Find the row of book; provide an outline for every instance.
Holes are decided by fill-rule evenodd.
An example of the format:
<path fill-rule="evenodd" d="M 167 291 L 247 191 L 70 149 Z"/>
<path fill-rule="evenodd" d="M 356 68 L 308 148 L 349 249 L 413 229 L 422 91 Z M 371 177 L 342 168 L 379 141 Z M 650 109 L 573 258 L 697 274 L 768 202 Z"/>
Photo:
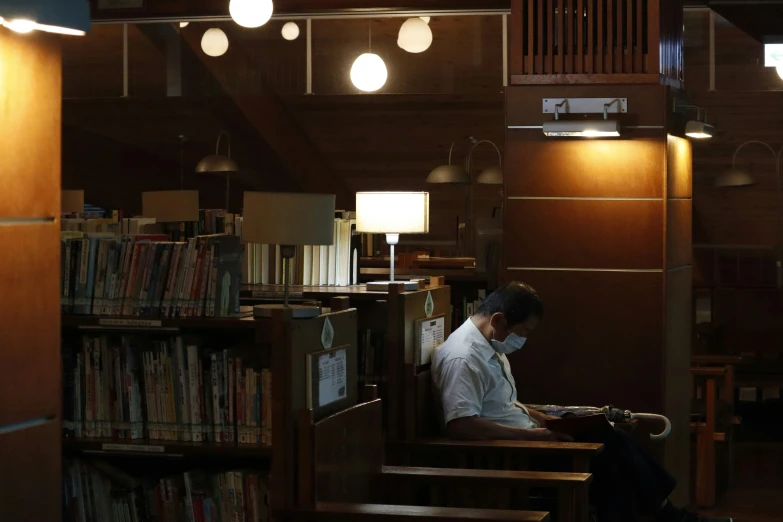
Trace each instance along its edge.
<path fill-rule="evenodd" d="M 245 470 L 209 473 L 196 470 L 157 479 L 136 479 L 102 460 L 65 460 L 63 468 L 65 522 L 268 522 L 270 518 L 268 477 L 259 472 Z"/>
<path fill-rule="evenodd" d="M 77 231 L 89 233 L 111 233 L 117 235 L 155 234 L 167 234 L 172 241 L 182 241 L 199 235 L 218 234 L 224 233 L 234 235 L 234 226 L 237 215 L 230 213 L 223 209 L 199 209 L 199 221 L 168 224 L 169 223 L 157 223 L 155 218 L 145 217 L 123 217 L 123 212 L 118 210 L 104 211 L 86 211 L 82 213 L 63 216 L 61 220 L 61 231 Z"/>
<path fill-rule="evenodd" d="M 150 440 L 271 445 L 272 422 L 271 411 L 271 373 L 266 369 L 254 369 L 225 349 L 217 350 L 201 347 L 178 336 L 169 339 L 155 340 L 145 336 L 83 335 L 80 342 L 65 343 L 63 352 L 63 429 L 65 438 L 108 438 L 120 440 Z"/>
<path fill-rule="evenodd" d="M 463 297 L 460 307 L 456 305 L 452 306 L 452 329 L 455 330 L 461 326 L 468 318 L 475 314 L 479 307 L 486 297 L 486 289 L 478 289 L 478 298 L 474 300 L 469 300 L 465 297 Z"/>
<path fill-rule="evenodd" d="M 239 315 L 239 289 L 241 282 L 241 246 L 238 237 L 225 234 L 198 236 L 183 242 L 170 242 L 166 235 L 133 235 L 117 236 L 112 234 L 74 232 L 61 232 L 61 311 L 65 313 L 118 316 L 153 317 L 223 317 Z"/>
<path fill-rule="evenodd" d="M 290 265 L 290 274 L 285 275 L 279 245 L 246 244 L 242 271 L 244 284 L 283 284 L 287 278 L 290 285 L 329 285 L 344 286 L 358 284 L 358 269 L 361 250 L 361 234 L 356 233 L 356 223 L 352 213 L 345 213 L 346 217 L 334 219 L 334 244 L 327 246 L 298 246 Z M 238 216 L 235 220 L 235 233 L 241 236 L 242 226 L 242 218 Z"/>

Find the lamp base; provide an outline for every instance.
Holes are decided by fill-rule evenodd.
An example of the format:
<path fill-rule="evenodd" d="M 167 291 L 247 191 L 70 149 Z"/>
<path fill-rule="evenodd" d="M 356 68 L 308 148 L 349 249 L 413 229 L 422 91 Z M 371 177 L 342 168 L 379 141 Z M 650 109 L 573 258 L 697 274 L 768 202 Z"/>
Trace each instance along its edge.
<path fill-rule="evenodd" d="M 388 292 L 390 284 L 396 284 L 400 283 L 404 284 L 404 291 L 414 291 L 418 290 L 419 286 L 417 281 L 377 281 L 375 282 L 371 282 L 366 284 L 367 291 L 375 291 Z"/>
<path fill-rule="evenodd" d="M 281 310 L 290 310 L 293 318 L 298 319 L 318 317 L 321 313 L 321 309 L 319 306 L 307 305 L 290 305 L 286 306 L 283 304 L 263 304 L 253 306 L 253 314 L 255 318 L 271 318 L 276 311 Z"/>

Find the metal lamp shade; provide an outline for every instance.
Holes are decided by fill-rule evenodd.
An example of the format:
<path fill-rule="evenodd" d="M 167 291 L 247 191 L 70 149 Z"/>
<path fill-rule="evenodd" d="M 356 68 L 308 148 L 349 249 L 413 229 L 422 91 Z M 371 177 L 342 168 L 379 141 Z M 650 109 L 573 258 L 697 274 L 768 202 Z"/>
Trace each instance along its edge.
<path fill-rule="evenodd" d="M 714 187 L 719 188 L 734 188 L 750 186 L 757 184 L 757 180 L 746 170 L 738 168 L 733 168 L 716 177 L 714 183 Z"/>
<path fill-rule="evenodd" d="M 456 165 L 442 165 L 431 171 L 426 180 L 427 183 L 438 184 L 470 184 L 470 176 L 464 167 Z"/>
<path fill-rule="evenodd" d="M 504 175 L 503 168 L 499 166 L 494 166 L 496 167 L 491 167 L 481 172 L 477 178 L 477 184 L 498 185 L 502 185 L 504 182 Z"/>
<path fill-rule="evenodd" d="M 229 157 L 222 155 L 211 155 L 202 159 L 198 164 L 195 170 L 196 173 L 215 173 L 238 172 L 239 168 L 236 162 Z"/>

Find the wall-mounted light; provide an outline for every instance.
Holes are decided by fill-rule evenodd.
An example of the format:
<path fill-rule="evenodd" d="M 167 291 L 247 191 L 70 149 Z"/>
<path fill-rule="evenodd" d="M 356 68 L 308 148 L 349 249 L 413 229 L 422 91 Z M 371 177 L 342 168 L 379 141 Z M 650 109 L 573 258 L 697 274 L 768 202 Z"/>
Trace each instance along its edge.
<path fill-rule="evenodd" d="M 5 27 L 19 33 L 28 33 L 34 30 L 67 35 L 75 35 L 80 36 L 86 34 L 90 27 L 89 4 L 84 0 L 4 0 L 0 5 L 0 22 Z"/>
<path fill-rule="evenodd" d="M 542 100 L 543 114 L 554 114 L 554 121 L 546 121 L 543 125 L 543 131 L 546 136 L 555 137 L 582 137 L 587 138 L 616 137 L 620 136 L 620 125 L 619 121 L 607 119 L 609 114 L 627 113 L 627 98 L 573 98 L 557 99 L 547 98 Z M 568 114 L 602 114 L 604 120 L 560 120 L 560 115 Z"/>
<path fill-rule="evenodd" d="M 684 115 L 690 110 L 696 110 L 696 119 L 687 121 L 685 128 L 685 135 L 694 139 L 704 139 L 711 138 L 714 133 L 714 126 L 705 122 L 706 118 L 706 110 L 694 105 L 683 104 L 675 98 L 674 103 L 674 112 Z"/>
<path fill-rule="evenodd" d="M 616 137 L 620 136 L 620 125 L 618 121 L 612 120 L 576 121 L 557 120 L 544 122 L 543 127 L 543 131 L 546 136 L 553 137 L 582 137 L 586 138 L 607 137 Z"/>

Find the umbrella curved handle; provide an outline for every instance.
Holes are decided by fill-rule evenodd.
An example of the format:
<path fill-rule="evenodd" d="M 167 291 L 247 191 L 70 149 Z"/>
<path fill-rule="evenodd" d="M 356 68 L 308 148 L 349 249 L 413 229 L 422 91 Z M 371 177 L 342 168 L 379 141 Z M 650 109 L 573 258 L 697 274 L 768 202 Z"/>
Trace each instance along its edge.
<path fill-rule="evenodd" d="M 671 432 L 671 424 L 670 420 L 666 417 L 662 415 L 645 413 L 634 413 L 632 415 L 634 419 L 645 419 L 658 421 L 664 424 L 664 428 L 663 431 L 657 434 L 650 434 L 650 440 L 657 441 L 664 440 L 668 437 Z"/>

